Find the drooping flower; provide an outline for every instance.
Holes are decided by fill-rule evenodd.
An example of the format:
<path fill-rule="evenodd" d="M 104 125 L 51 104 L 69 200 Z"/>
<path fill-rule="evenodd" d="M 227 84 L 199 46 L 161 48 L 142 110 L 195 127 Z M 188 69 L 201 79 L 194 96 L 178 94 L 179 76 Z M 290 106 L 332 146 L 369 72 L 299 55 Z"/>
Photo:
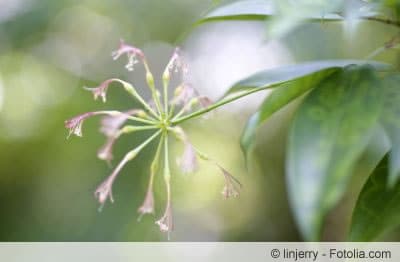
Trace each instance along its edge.
<path fill-rule="evenodd" d="M 116 79 L 110 79 L 103 81 L 99 86 L 92 88 L 88 87 L 84 87 L 84 89 L 85 89 L 92 92 L 95 101 L 96 100 L 97 100 L 99 96 L 105 104 L 106 100 L 106 95 L 109 85 Z"/>
<path fill-rule="evenodd" d="M 170 233 L 173 229 L 173 215 L 172 210 L 171 203 L 168 203 L 165 211 L 163 216 L 158 220 L 155 222 L 159 227 L 160 231 Z M 169 239 L 169 234 L 168 237 Z"/>
<path fill-rule="evenodd" d="M 109 199 L 112 204 L 114 201 L 112 193 L 112 187 L 115 180 L 121 170 L 126 163 L 130 160 L 128 157 L 124 157 L 122 160 L 114 170 L 111 175 L 104 180 L 97 188 L 94 193 L 100 204 L 100 210 L 104 205 L 107 199 Z"/>
<path fill-rule="evenodd" d="M 189 140 L 189 138 L 181 127 L 178 126 L 174 128 L 174 131 L 178 139 L 182 141 L 184 144 L 184 151 L 182 155 L 177 161 L 178 165 L 179 165 L 182 172 L 182 173 L 187 174 L 192 173 L 196 171 L 198 167 L 198 163 L 197 154 L 195 149 Z"/>
<path fill-rule="evenodd" d="M 113 147 L 113 146 L 118 137 L 115 135 L 116 136 L 112 136 L 108 137 L 106 143 L 98 150 L 97 155 L 98 158 L 105 161 L 110 165 L 111 161 L 113 158 L 113 153 L 112 155 Z"/>
<path fill-rule="evenodd" d="M 70 130 L 69 131 L 68 137 L 72 134 L 76 135 L 77 136 L 82 137 L 82 127 L 84 120 L 88 119 L 87 118 L 92 116 L 96 114 L 96 112 L 88 112 L 83 114 L 82 114 L 65 121 L 64 123 L 66 128 Z"/>
<path fill-rule="evenodd" d="M 176 47 L 170 60 L 168 63 L 164 72 L 164 76 L 165 74 L 169 74 L 172 72 L 178 73 L 179 70 L 182 70 L 182 73 L 185 74 L 187 73 L 187 66 L 185 61 L 184 60 L 182 54 L 181 56 L 181 51 L 179 47 Z"/>
<path fill-rule="evenodd" d="M 102 207 L 105 203 L 108 197 L 113 204 L 114 200 L 112 194 L 112 186 L 115 179 L 115 177 L 114 175 L 110 175 L 109 177 L 98 186 L 95 192 L 95 196 L 98 200 L 101 206 Z"/>
<path fill-rule="evenodd" d="M 114 116 L 104 116 L 101 120 L 100 132 L 104 134 L 105 136 L 110 137 L 114 136 L 118 131 L 119 129 L 126 121 L 131 115 L 142 115 L 146 113 L 142 110 L 137 109 L 133 109 L 124 112 L 121 114 Z"/>
<path fill-rule="evenodd" d="M 218 164 L 217 165 L 218 167 L 221 171 L 223 175 L 225 180 L 225 184 L 223 189 L 222 192 L 221 192 L 225 199 L 227 199 L 231 197 L 235 197 L 239 196 L 241 187 L 242 187 L 241 183 L 232 175 L 225 169 Z"/>
<path fill-rule="evenodd" d="M 181 170 L 183 174 L 188 174 L 192 173 L 196 171 L 198 167 L 197 155 L 195 150 L 193 146 L 189 141 L 190 140 L 186 139 L 184 141 L 184 151 L 181 157 L 178 161 Z"/>
<path fill-rule="evenodd" d="M 113 59 L 116 60 L 122 55 L 126 54 L 128 59 L 128 62 L 125 67 L 130 71 L 133 71 L 134 67 L 134 65 L 138 63 L 138 59 L 137 58 L 141 59 L 143 63 L 146 63 L 144 53 L 140 49 L 130 45 L 127 45 L 121 38 L 120 41 L 119 47 L 117 50 L 113 51 L 111 55 L 112 55 Z"/>
<path fill-rule="evenodd" d="M 113 157 L 112 150 L 113 152 L 113 146 L 120 135 L 119 131 L 122 125 L 128 120 L 129 116 L 134 115 L 138 115 L 142 116 L 146 114 L 143 110 L 136 109 L 132 109 L 117 115 L 110 115 L 104 116 L 101 120 L 100 132 L 104 134 L 107 138 L 106 143 L 98 150 L 97 155 L 99 159 L 107 161 L 109 165 Z"/>
<path fill-rule="evenodd" d="M 188 84 L 186 83 L 179 86 L 175 89 L 175 93 L 174 98 L 172 101 L 173 104 L 180 105 L 185 105 L 190 102 L 190 100 L 196 96 L 196 91 L 191 84 Z"/>
<path fill-rule="evenodd" d="M 140 214 L 140 215 L 138 219 L 139 221 L 143 215 L 148 214 L 154 214 L 154 199 L 153 192 L 151 187 L 149 187 L 145 196 L 145 198 L 142 204 L 138 209 L 138 211 Z"/>
<path fill-rule="evenodd" d="M 209 97 L 205 96 L 201 96 L 199 97 L 198 97 L 200 105 L 202 106 L 200 107 L 207 108 L 213 104 L 213 102 Z"/>

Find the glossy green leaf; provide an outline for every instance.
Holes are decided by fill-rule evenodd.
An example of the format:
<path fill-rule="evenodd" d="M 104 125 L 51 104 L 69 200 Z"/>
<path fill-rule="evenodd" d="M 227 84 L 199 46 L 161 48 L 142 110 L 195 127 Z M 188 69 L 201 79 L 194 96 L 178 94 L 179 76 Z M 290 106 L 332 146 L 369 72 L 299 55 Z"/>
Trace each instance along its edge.
<path fill-rule="evenodd" d="M 243 0 L 224 5 L 217 8 L 213 10 L 204 17 L 200 22 L 203 22 L 213 20 L 254 20 L 263 20 L 271 16 L 275 15 L 277 11 L 272 0 Z M 307 18 L 311 19 L 315 19 L 319 21 L 324 20 L 331 20 L 335 21 L 343 19 L 342 17 L 336 14 L 314 14 L 309 14 Z"/>
<path fill-rule="evenodd" d="M 375 4 L 360 1 L 358 4 L 343 0 L 317 0 L 313 1 L 305 0 L 298 0 L 294 1 L 288 0 L 242 0 L 217 7 L 203 17 L 197 24 L 201 24 L 205 22 L 212 21 L 241 20 L 258 20 L 262 21 L 267 19 L 267 30 L 269 37 L 279 37 L 284 35 L 293 30 L 300 25 L 306 22 L 313 22 L 346 21 L 346 18 L 341 15 L 345 13 L 350 14 L 351 19 L 364 19 L 367 17 L 372 17 L 378 14 L 373 11 Z"/>
<path fill-rule="evenodd" d="M 290 201 L 300 230 L 306 240 L 319 240 L 324 217 L 340 198 L 345 190 L 354 165 L 367 145 L 376 126 L 382 103 L 380 88 L 380 83 L 371 67 L 367 66 L 349 66 L 342 70 L 339 70 L 323 80 L 312 90 L 298 110 L 291 127 L 288 144 L 287 171 L 287 181 Z"/>
<path fill-rule="evenodd" d="M 276 15 L 271 18 L 268 22 L 267 27 L 268 36 L 274 38 L 283 36 L 293 30 L 306 21 L 315 20 L 319 22 L 343 20 L 343 17 L 333 12 L 339 12 L 343 7 L 343 0 L 332 0 L 328 1 L 324 0 L 315 0 L 311 1 L 307 0 L 298 0 L 294 1 L 288 0 L 273 0 L 275 6 L 277 10 Z"/>
<path fill-rule="evenodd" d="M 250 117 L 243 131 L 241 138 L 241 147 L 247 161 L 249 152 L 254 143 L 257 129 L 273 114 L 292 101 L 304 94 L 311 89 L 323 78 L 334 72 L 336 68 L 330 68 L 301 78 L 285 84 L 279 88 L 275 89 L 265 100 L 260 107 L 259 110 Z"/>
<path fill-rule="evenodd" d="M 256 88 L 271 88 L 282 84 L 286 82 L 295 80 L 322 70 L 333 68 L 341 68 L 352 64 L 357 65 L 362 65 L 368 63 L 378 68 L 385 68 L 387 65 L 380 63 L 363 60 L 318 60 L 320 61 L 305 62 L 297 64 L 283 66 L 276 68 L 263 70 L 248 77 L 234 84 L 224 96 L 238 92 Z"/>
<path fill-rule="evenodd" d="M 306 62 L 298 64 L 279 67 L 274 69 L 264 70 L 246 78 L 233 85 L 224 96 L 243 91 L 262 88 L 272 88 L 283 84 L 283 86 L 275 90 L 263 103 L 258 111 L 250 117 L 243 131 L 241 139 L 241 147 L 247 161 L 248 157 L 248 153 L 254 143 L 257 128 L 262 124 L 275 112 L 296 98 L 313 88 L 314 84 L 322 78 L 335 70 L 352 64 L 357 65 L 365 64 L 368 61 L 362 60 L 323 60 L 312 62 Z M 387 66 L 380 63 L 372 62 L 370 63 L 377 68 L 384 68 Z"/>
<path fill-rule="evenodd" d="M 349 241 L 373 241 L 384 233 L 393 228 L 400 225 L 400 184 L 398 183 L 391 189 L 387 188 L 387 181 L 389 169 L 389 158 L 386 156 L 380 163 L 368 180 L 364 186 L 360 194 L 354 209 L 349 237 Z"/>
<path fill-rule="evenodd" d="M 386 133 L 391 143 L 392 148 L 389 157 L 389 169 L 388 186 L 393 187 L 400 177 L 400 76 L 391 76 L 387 77 L 384 81 L 383 87 L 384 95 L 384 106 L 381 118 L 381 121 L 384 127 Z"/>

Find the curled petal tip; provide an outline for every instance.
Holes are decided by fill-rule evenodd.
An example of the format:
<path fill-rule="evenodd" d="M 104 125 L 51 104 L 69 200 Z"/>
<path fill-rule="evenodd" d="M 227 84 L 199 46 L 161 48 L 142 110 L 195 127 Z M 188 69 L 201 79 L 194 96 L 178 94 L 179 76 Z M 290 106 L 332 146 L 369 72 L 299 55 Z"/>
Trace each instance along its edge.
<path fill-rule="evenodd" d="M 172 209 L 168 204 L 167 207 L 163 216 L 158 220 L 154 223 L 158 225 L 161 232 L 171 232 L 173 229 L 173 220 Z"/>
<path fill-rule="evenodd" d="M 95 190 L 94 195 L 97 199 L 100 204 L 100 205 L 104 205 L 108 198 L 112 204 L 114 201 L 112 193 L 112 188 L 115 177 L 115 174 L 111 174 L 106 180 L 100 184 L 98 188 Z"/>
<path fill-rule="evenodd" d="M 85 113 L 72 118 L 65 121 L 64 124 L 67 129 L 69 129 L 69 133 L 67 138 L 68 138 L 73 134 L 79 137 L 82 137 L 82 126 L 85 119 L 86 121 L 86 119 L 96 113 L 92 112 L 87 112 L 89 113 Z"/>
<path fill-rule="evenodd" d="M 138 63 L 137 57 L 140 58 L 145 64 L 145 58 L 144 53 L 140 49 L 133 46 L 126 44 L 121 38 L 120 41 L 118 49 L 112 52 L 111 55 L 113 59 L 113 60 L 117 60 L 122 55 L 126 54 L 127 58 L 128 58 L 128 62 L 125 67 L 130 71 L 132 71 L 134 67 L 134 65 Z"/>
<path fill-rule="evenodd" d="M 240 189 L 242 188 L 242 184 L 232 175 L 225 169 L 219 165 L 217 164 L 223 175 L 225 180 L 225 184 L 223 189 L 222 192 L 221 192 L 225 199 L 227 199 L 233 197 L 238 197 L 240 194 Z"/>
<path fill-rule="evenodd" d="M 99 86 L 93 88 L 87 87 L 82 87 L 86 90 L 92 92 L 94 99 L 95 100 L 96 100 L 100 97 L 104 104 L 106 101 L 106 96 L 108 88 L 112 81 L 114 81 L 114 79 L 108 79 L 100 84 Z"/>

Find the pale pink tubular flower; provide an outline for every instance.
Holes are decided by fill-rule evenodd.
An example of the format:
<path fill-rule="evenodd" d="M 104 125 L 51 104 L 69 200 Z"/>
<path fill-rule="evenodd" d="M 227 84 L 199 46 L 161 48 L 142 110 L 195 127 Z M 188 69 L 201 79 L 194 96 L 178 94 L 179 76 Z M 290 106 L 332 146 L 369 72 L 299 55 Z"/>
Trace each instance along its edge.
<path fill-rule="evenodd" d="M 190 102 L 190 100 L 196 96 L 196 91 L 191 84 L 185 83 L 175 89 L 175 96 L 173 100 L 172 101 L 173 104 L 180 105 L 185 105 Z"/>
<path fill-rule="evenodd" d="M 97 155 L 98 158 L 107 162 L 109 166 L 110 164 L 111 166 L 111 161 L 113 158 L 113 153 L 112 155 L 113 147 L 113 146 L 118 137 L 115 135 L 116 136 L 112 136 L 108 137 L 106 143 L 98 150 Z"/>
<path fill-rule="evenodd" d="M 168 201 L 166 209 L 163 216 L 157 221 L 155 222 L 159 227 L 161 232 L 167 232 L 169 233 L 174 230 L 173 229 L 174 225 L 173 224 L 173 217 L 171 203 L 169 202 Z M 168 237 L 169 239 L 169 235 L 168 233 Z"/>
<path fill-rule="evenodd" d="M 110 79 L 103 81 L 99 86 L 92 88 L 88 87 L 84 87 L 84 89 L 85 89 L 92 92 L 95 101 L 96 100 L 100 97 L 105 104 L 106 100 L 106 95 L 109 85 L 116 79 Z"/>
<path fill-rule="evenodd" d="M 118 133 L 122 125 L 126 122 L 130 115 L 139 115 L 145 112 L 142 110 L 136 109 L 132 109 L 115 116 L 105 116 L 101 119 L 101 123 L 100 132 L 104 134 L 107 138 L 106 143 L 98 150 L 97 155 L 98 159 L 105 160 L 110 165 L 112 159 L 114 158 L 112 153 L 114 144 L 119 137 Z"/>
<path fill-rule="evenodd" d="M 108 198 L 109 198 L 112 203 L 114 202 L 114 200 L 112 194 L 112 186 L 114 181 L 116 177 L 116 175 L 110 175 L 106 180 L 99 185 L 95 192 L 95 196 L 98 200 L 100 204 L 100 211 L 103 206 Z"/>
<path fill-rule="evenodd" d="M 165 69 L 164 74 L 173 72 L 178 73 L 179 70 L 182 70 L 182 74 L 185 75 L 187 72 L 187 65 L 183 58 L 182 54 L 181 56 L 181 51 L 179 47 L 176 47 L 172 56 L 170 60 Z"/>
<path fill-rule="evenodd" d="M 198 97 L 198 100 L 201 107 L 205 109 L 210 107 L 213 103 L 213 102 L 209 97 L 205 96 L 202 96 Z M 208 119 L 211 113 L 211 116 L 214 112 L 212 111 L 205 114 L 202 116 L 204 119 Z"/>
<path fill-rule="evenodd" d="M 113 51 L 111 55 L 112 55 L 113 59 L 116 60 L 122 55 L 126 54 L 128 59 L 128 63 L 126 64 L 126 68 L 130 71 L 134 70 L 134 65 L 138 62 L 137 58 L 139 58 L 145 64 L 147 63 L 146 62 L 144 54 L 141 50 L 133 46 L 126 44 L 121 38 L 120 42 L 119 47 L 117 50 Z"/>
<path fill-rule="evenodd" d="M 180 167 L 181 171 L 185 174 L 189 174 L 194 172 L 197 170 L 198 166 L 197 155 L 195 150 L 193 146 L 189 141 L 190 140 L 186 139 L 184 141 L 184 151 L 181 157 L 178 162 L 179 162 Z"/>
<path fill-rule="evenodd" d="M 182 155 L 177 161 L 179 166 L 180 166 L 182 173 L 187 174 L 193 173 L 197 170 L 198 166 L 198 162 L 196 150 L 190 142 L 186 134 L 182 128 L 180 127 L 175 127 L 175 132 L 180 140 L 184 143 L 184 151 Z"/>
<path fill-rule="evenodd" d="M 105 136 L 109 137 L 113 136 L 117 133 L 119 129 L 126 121 L 131 115 L 139 115 L 144 113 L 144 111 L 139 109 L 134 109 L 123 112 L 122 114 L 121 114 L 114 116 L 104 116 L 101 120 L 100 132 L 104 134 Z"/>
<path fill-rule="evenodd" d="M 204 108 L 207 108 L 213 104 L 213 102 L 209 97 L 205 96 L 201 96 L 199 97 L 198 97 L 200 105 Z"/>
<path fill-rule="evenodd" d="M 149 186 L 144 200 L 142 205 L 138 208 L 138 211 L 140 214 L 138 221 L 140 221 L 141 217 L 146 214 L 154 214 L 154 197 L 153 192 L 151 186 Z"/>
<path fill-rule="evenodd" d="M 114 202 L 113 196 L 112 193 L 112 189 L 113 183 L 115 179 L 118 175 L 124 165 L 128 162 L 128 158 L 125 157 L 118 165 L 107 179 L 99 185 L 94 193 L 100 204 L 100 210 L 104 205 L 107 199 L 110 199 L 110 202 Z"/>
<path fill-rule="evenodd" d="M 77 136 L 82 137 L 82 127 L 84 120 L 92 116 L 99 114 L 101 112 L 89 112 L 82 114 L 67 120 L 64 122 L 65 126 L 65 127 L 69 129 L 69 132 L 68 137 L 72 134 L 76 135 Z"/>
<path fill-rule="evenodd" d="M 225 169 L 218 164 L 217 165 L 222 172 L 223 175 L 225 180 L 225 184 L 222 192 L 221 192 L 225 199 L 232 197 L 236 197 L 239 196 L 241 187 L 242 187 L 241 183 L 232 175 Z"/>

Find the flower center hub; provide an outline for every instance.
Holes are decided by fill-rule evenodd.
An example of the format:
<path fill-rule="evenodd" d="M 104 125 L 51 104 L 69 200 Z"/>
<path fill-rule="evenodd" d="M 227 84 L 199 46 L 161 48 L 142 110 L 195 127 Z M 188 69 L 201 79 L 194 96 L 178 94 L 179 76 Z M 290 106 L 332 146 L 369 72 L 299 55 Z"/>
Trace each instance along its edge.
<path fill-rule="evenodd" d="M 167 117 L 163 117 L 160 121 L 160 128 L 163 130 L 167 131 L 167 129 L 171 126 L 171 122 L 170 121 Z"/>

